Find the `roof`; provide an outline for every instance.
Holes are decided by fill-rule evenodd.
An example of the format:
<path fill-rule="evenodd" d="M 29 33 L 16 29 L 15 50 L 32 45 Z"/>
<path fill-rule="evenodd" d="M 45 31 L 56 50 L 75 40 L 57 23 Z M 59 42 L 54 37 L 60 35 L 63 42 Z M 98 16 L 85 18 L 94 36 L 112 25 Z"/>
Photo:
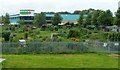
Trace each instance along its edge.
<path fill-rule="evenodd" d="M 10 15 L 10 18 L 15 17 L 20 17 L 20 15 L 18 14 L 14 14 L 16 15 Z"/>
<path fill-rule="evenodd" d="M 81 15 L 75 14 L 61 14 L 61 16 L 63 19 L 63 21 L 75 21 L 73 20 L 77 21 L 80 16 Z M 54 17 L 54 14 L 46 14 L 47 17 Z M 86 16 L 88 15 L 83 15 Z"/>
<path fill-rule="evenodd" d="M 114 29 L 112 28 L 120 29 L 120 27 L 116 26 L 118 25 L 114 25 L 112 26 L 108 26 L 105 28 Z"/>
<path fill-rule="evenodd" d="M 19 11 L 33 11 L 35 10 L 27 9 L 24 9 L 22 10 Z"/>
<path fill-rule="evenodd" d="M 77 21 L 79 19 L 80 15 L 78 14 L 61 14 L 61 16 L 63 19 L 63 21 Z M 54 14 L 46 14 L 46 17 L 54 17 Z M 18 14 L 14 15 L 10 15 L 10 17 L 20 17 L 20 15 Z M 84 15 L 85 18 L 87 15 Z M 38 13 L 33 14 L 36 15 Z"/>
<path fill-rule="evenodd" d="M 78 20 L 80 16 L 81 15 L 73 15 L 65 14 L 60 15 L 63 17 L 63 21 L 66 20 L 67 21 L 74 20 Z"/>

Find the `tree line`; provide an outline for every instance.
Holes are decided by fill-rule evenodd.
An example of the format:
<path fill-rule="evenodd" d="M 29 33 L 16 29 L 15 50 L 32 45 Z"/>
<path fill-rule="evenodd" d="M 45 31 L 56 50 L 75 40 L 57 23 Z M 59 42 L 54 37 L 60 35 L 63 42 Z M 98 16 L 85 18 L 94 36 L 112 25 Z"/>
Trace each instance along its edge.
<path fill-rule="evenodd" d="M 87 11 L 90 13 L 87 13 L 87 17 L 85 19 L 84 16 L 86 13 L 84 11 L 86 10 L 82 11 L 75 11 L 75 13 L 79 13 L 80 16 L 78 20 L 78 26 L 81 27 L 86 27 L 90 25 L 93 25 L 97 27 L 100 26 L 110 26 L 115 25 L 120 26 L 120 7 L 115 14 L 116 15 L 114 18 L 112 12 L 109 10 L 104 11 L 102 10 L 97 10 L 91 9 Z M 42 24 L 46 24 L 45 17 L 46 19 L 45 14 L 47 14 L 43 12 L 41 13 L 36 15 L 34 20 L 35 22 L 35 24 L 41 25 Z M 62 17 L 59 15 L 62 13 L 55 13 L 55 15 L 52 19 L 52 24 L 54 25 L 58 25 L 58 23 L 60 23 L 62 21 Z"/>
<path fill-rule="evenodd" d="M 109 10 L 104 11 L 102 10 L 97 10 L 90 8 L 91 9 L 81 11 L 79 10 L 74 11 L 74 13 L 66 12 L 68 11 L 64 12 L 56 12 L 58 13 L 52 12 L 44 12 L 38 13 L 38 14 L 34 16 L 34 21 L 33 21 L 35 25 L 40 26 L 43 24 L 46 24 L 46 17 L 45 15 L 46 13 L 49 14 L 47 13 L 51 14 L 55 14 L 53 18 L 50 20 L 52 20 L 52 24 L 55 25 L 59 25 L 57 24 L 61 23 L 61 22 L 63 18 L 59 15 L 62 14 L 79 14 L 80 16 L 78 20 L 78 26 L 81 27 L 86 27 L 90 25 L 93 25 L 97 27 L 100 26 L 110 26 L 115 25 L 120 26 L 120 7 L 115 14 L 115 18 L 113 15 L 111 11 Z M 10 20 L 9 19 L 10 17 L 8 13 L 7 12 L 5 16 L 2 16 L 2 20 L 4 24 L 10 24 Z M 20 20 L 21 21 L 17 21 L 19 22 L 17 23 L 24 24 L 25 21 L 24 20 Z M 87 15 L 86 19 L 85 17 L 84 19 L 84 15 Z"/>

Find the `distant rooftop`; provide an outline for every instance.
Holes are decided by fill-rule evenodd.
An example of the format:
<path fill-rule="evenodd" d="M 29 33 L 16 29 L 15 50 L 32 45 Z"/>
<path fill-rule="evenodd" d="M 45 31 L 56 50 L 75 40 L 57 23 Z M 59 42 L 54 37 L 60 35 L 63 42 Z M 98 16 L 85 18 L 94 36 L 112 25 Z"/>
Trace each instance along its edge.
<path fill-rule="evenodd" d="M 61 16 L 63 19 L 63 21 L 77 21 L 80 16 L 79 14 L 61 14 Z M 54 17 L 54 14 L 46 14 L 46 17 Z M 9 17 L 20 17 L 20 15 L 18 14 L 14 14 L 16 15 L 12 15 Z M 85 18 L 87 15 L 84 15 Z M 33 14 L 36 15 L 38 13 Z"/>
<path fill-rule="evenodd" d="M 61 17 L 63 17 L 63 22 L 64 20 L 67 21 L 72 20 L 70 21 L 74 20 L 78 20 L 78 19 L 80 15 L 76 14 L 61 14 Z M 46 14 L 47 17 L 54 17 L 54 14 Z"/>
<path fill-rule="evenodd" d="M 10 19 L 12 17 L 20 17 L 20 15 L 18 14 L 14 14 L 16 15 L 10 15 Z"/>
<path fill-rule="evenodd" d="M 24 9 L 22 10 L 19 11 L 34 11 L 36 10 L 26 9 Z"/>

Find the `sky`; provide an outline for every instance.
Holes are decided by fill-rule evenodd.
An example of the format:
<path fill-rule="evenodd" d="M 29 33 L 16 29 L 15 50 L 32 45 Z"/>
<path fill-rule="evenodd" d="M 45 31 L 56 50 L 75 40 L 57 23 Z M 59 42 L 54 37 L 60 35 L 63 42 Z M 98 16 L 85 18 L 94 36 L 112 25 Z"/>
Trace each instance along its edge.
<path fill-rule="evenodd" d="M 4 15 L 5 13 L 9 13 L 10 15 L 14 14 L 18 14 L 20 9 L 31 9 L 35 10 L 36 13 L 45 12 L 52 12 L 50 11 L 56 12 L 67 11 L 72 13 L 73 12 L 76 10 L 82 10 L 91 8 L 105 10 L 110 9 L 113 13 L 117 11 L 118 7 L 118 3 L 120 0 L 0 0 L 0 15 Z"/>

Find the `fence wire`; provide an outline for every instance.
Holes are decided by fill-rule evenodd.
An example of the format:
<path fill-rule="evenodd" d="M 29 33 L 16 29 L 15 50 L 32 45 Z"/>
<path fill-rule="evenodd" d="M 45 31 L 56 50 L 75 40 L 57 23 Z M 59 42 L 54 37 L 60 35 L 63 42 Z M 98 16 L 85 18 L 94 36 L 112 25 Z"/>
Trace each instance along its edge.
<path fill-rule="evenodd" d="M 2 30 L 2 26 L 0 24 L 0 60 L 2 57 L 2 41 L 1 43 L 2 39 L 1 41 L 2 38 L 2 34 L 1 36 Z M 2 66 L 1 61 L 0 64 L 0 70 L 1 70 Z"/>
<path fill-rule="evenodd" d="M 28 42 L 23 44 L 19 43 L 2 43 L 2 53 L 5 54 L 20 53 L 34 53 L 49 52 L 109 52 L 107 53 L 112 52 L 120 52 L 119 49 L 120 51 L 120 42 Z"/>

